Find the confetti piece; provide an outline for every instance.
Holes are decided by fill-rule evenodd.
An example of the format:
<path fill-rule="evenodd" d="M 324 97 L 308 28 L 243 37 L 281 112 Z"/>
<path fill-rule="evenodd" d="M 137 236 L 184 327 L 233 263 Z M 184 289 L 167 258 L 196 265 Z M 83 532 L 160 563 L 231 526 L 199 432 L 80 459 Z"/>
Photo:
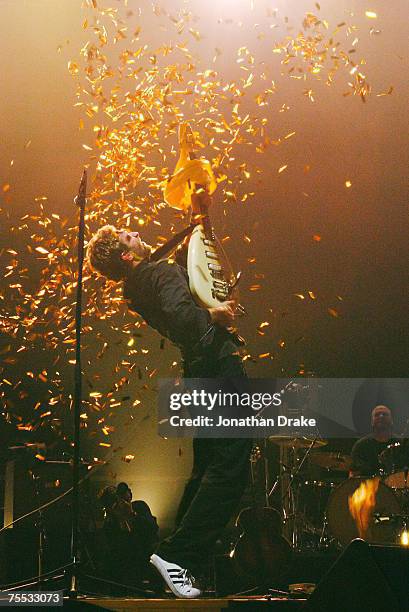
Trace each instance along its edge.
<path fill-rule="evenodd" d="M 376 19 L 377 17 L 377 13 L 372 11 L 365 11 L 365 16 L 372 19 Z"/>
<path fill-rule="evenodd" d="M 391 85 L 388 90 L 380 93 L 376 94 L 377 97 L 388 96 L 386 95 L 391 95 L 394 89 L 393 85 L 392 87 Z"/>
<path fill-rule="evenodd" d="M 123 462 L 129 463 L 136 457 L 132 454 L 127 454 L 121 458 Z"/>
<path fill-rule="evenodd" d="M 352 182 L 348 180 L 346 182 L 345 180 L 345 185 L 348 189 L 349 188 L 352 186 Z"/>
<path fill-rule="evenodd" d="M 328 308 L 328 312 L 331 316 L 335 318 L 339 317 L 339 313 L 337 312 L 338 311 L 332 308 Z"/>
<path fill-rule="evenodd" d="M 73 75 L 77 75 L 79 72 L 79 66 L 75 62 L 69 61 L 68 64 L 68 68 L 69 72 Z"/>

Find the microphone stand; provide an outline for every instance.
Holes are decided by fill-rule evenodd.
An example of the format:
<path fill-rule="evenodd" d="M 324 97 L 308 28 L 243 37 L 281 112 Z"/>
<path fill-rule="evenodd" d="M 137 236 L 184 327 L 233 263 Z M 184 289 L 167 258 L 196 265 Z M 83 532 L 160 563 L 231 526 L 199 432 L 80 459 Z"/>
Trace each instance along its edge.
<path fill-rule="evenodd" d="M 75 335 L 76 339 L 75 352 L 74 395 L 74 445 L 72 479 L 72 521 L 71 544 L 71 570 L 69 596 L 75 598 L 78 593 L 79 547 L 79 481 L 80 459 L 80 417 L 82 405 L 82 379 L 81 354 L 82 297 L 83 274 L 84 252 L 85 222 L 86 189 L 87 185 L 87 171 L 84 167 L 78 194 L 74 200 L 75 204 L 79 207 L 78 257 L 77 284 L 75 318 Z"/>
<path fill-rule="evenodd" d="M 39 530 L 38 575 L 35 579 L 24 580 L 10 585 L 0 586 L 10 591 L 19 590 L 37 586 L 39 590 L 51 583 L 69 579 L 68 595 L 70 599 L 76 599 L 81 595 L 86 595 L 79 589 L 80 567 L 80 561 L 79 498 L 81 458 L 80 453 L 80 417 L 82 410 L 82 382 L 81 349 L 82 299 L 84 252 L 86 192 L 87 182 L 87 170 L 84 168 L 79 188 L 78 194 L 73 200 L 79 208 L 78 259 L 75 323 L 75 335 L 76 339 L 75 348 L 74 396 L 74 422 L 72 478 L 71 555 L 71 561 L 59 568 L 43 573 L 44 533 L 44 526 L 42 518 L 42 509 L 40 505 L 38 526 Z M 132 585 L 122 584 L 96 576 L 90 576 L 82 572 L 82 577 L 108 585 L 116 586 L 141 596 L 152 596 L 153 593 Z"/>
<path fill-rule="evenodd" d="M 76 341 L 75 348 L 74 399 L 74 435 L 73 440 L 74 444 L 72 482 L 72 521 L 71 544 L 71 559 L 69 575 L 70 586 L 68 592 L 69 598 L 74 599 L 84 594 L 79 588 L 80 568 L 79 521 L 79 493 L 81 457 L 80 452 L 80 416 L 82 412 L 82 382 L 81 349 L 82 302 L 85 225 L 85 214 L 87 179 L 87 171 L 84 167 L 78 194 L 74 199 L 75 204 L 79 207 L 78 255 L 77 284 L 75 318 L 75 331 Z M 99 581 L 101 583 L 116 585 L 143 596 L 150 595 L 147 591 L 133 586 L 116 583 L 94 576 L 85 575 L 82 571 L 82 577 Z"/>

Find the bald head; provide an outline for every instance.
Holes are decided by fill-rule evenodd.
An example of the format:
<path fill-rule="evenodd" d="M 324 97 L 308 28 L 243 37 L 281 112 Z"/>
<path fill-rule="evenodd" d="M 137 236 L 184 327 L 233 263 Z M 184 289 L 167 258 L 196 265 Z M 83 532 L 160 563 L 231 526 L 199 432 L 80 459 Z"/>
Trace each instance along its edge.
<path fill-rule="evenodd" d="M 386 406 L 382 405 L 378 405 L 372 410 L 372 414 L 371 421 L 374 432 L 386 432 L 391 431 L 393 422 L 391 410 Z"/>

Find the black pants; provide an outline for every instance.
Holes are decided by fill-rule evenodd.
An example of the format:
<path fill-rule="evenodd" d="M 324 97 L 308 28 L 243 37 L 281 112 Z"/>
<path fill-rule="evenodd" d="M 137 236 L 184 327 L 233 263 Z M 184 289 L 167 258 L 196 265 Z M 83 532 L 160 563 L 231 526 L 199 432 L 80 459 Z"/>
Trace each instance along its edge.
<path fill-rule="evenodd" d="M 249 457 L 253 441 L 246 439 L 216 439 L 198 438 L 193 440 L 193 467 L 191 477 L 187 483 L 178 509 L 176 522 L 177 526 L 173 534 L 161 543 L 157 552 L 166 560 L 176 563 L 194 572 L 203 564 L 208 557 L 217 539 L 235 511 L 247 483 L 249 467 Z M 237 377 L 246 376 L 240 357 L 232 354 L 222 360 L 185 367 L 185 377 Z"/>

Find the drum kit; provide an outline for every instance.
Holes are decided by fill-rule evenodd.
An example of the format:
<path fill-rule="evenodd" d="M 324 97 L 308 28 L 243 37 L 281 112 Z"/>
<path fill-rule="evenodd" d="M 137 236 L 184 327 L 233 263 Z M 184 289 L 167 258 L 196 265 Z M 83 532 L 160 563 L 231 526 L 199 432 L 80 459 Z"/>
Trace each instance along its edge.
<path fill-rule="evenodd" d="M 274 494 L 280 494 L 284 523 L 284 533 L 294 550 L 302 552 L 341 548 L 348 545 L 354 539 L 360 537 L 358 528 L 349 508 L 349 500 L 361 484 L 368 479 L 360 477 L 348 477 L 353 462 L 351 456 L 340 451 L 326 450 L 329 441 L 318 438 L 279 436 L 270 436 L 267 442 L 278 446 L 280 455 L 278 476 L 271 486 L 267 481 L 266 499 L 268 504 Z M 373 475 L 379 482 L 373 507 L 370 514 L 370 525 L 365 539 L 373 543 L 394 544 L 409 544 L 409 535 L 407 531 L 409 524 L 409 440 L 404 439 L 389 445 L 379 456 L 380 472 Z"/>

